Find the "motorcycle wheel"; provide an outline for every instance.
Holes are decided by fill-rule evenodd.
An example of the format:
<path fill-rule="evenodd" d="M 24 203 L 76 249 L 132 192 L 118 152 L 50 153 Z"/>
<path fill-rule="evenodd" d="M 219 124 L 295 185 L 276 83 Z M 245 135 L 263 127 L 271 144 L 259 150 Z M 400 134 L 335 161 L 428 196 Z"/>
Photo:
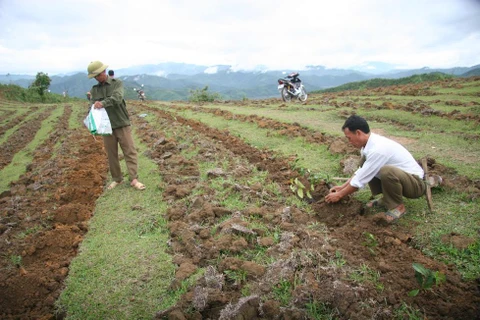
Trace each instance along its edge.
<path fill-rule="evenodd" d="M 284 102 L 290 102 L 292 98 L 292 97 L 288 91 L 287 87 L 284 87 L 281 92 L 282 98 Z"/>
<path fill-rule="evenodd" d="M 305 102 L 306 101 L 308 96 L 306 90 L 305 91 L 304 87 L 301 88 L 301 93 L 299 94 L 298 99 L 303 102 Z"/>

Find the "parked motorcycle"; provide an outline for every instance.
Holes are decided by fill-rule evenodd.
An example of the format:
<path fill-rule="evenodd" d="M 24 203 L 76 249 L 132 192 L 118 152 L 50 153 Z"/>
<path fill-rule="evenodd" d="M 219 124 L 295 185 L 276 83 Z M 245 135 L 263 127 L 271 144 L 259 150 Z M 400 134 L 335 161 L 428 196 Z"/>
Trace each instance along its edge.
<path fill-rule="evenodd" d="M 138 98 L 139 100 L 144 101 L 146 100 L 146 96 L 144 91 L 143 88 L 143 84 L 141 89 L 135 89 L 137 88 L 133 89 L 137 92 Z"/>
<path fill-rule="evenodd" d="M 296 98 L 304 103 L 307 99 L 307 93 L 300 79 L 298 78 L 299 74 L 295 72 L 290 74 L 285 78 L 278 79 L 278 89 L 281 94 L 283 101 L 290 102 L 292 98 Z"/>

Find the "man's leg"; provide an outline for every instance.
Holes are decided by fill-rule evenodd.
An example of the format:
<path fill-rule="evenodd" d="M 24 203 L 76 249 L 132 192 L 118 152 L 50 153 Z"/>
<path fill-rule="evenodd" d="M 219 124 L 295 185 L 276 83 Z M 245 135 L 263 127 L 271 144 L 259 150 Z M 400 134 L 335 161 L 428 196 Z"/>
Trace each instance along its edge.
<path fill-rule="evenodd" d="M 374 196 L 375 196 L 382 193 L 382 185 L 381 180 L 375 177 L 368 183 L 373 197 Z"/>
<path fill-rule="evenodd" d="M 375 199 L 375 195 L 376 196 L 383 193 L 382 188 L 381 180 L 375 177 L 368 183 L 372 194 L 371 199 L 374 199 L 370 201 L 366 204 L 367 209 L 368 208 L 378 207 L 384 207 L 383 198 Z"/>
<path fill-rule="evenodd" d="M 131 132 L 131 126 L 127 126 L 117 129 L 115 129 L 119 131 L 118 137 L 120 145 L 122 149 L 125 159 L 130 181 L 132 181 L 138 178 L 138 162 L 137 153 Z"/>
<path fill-rule="evenodd" d="M 123 180 L 123 177 L 118 156 L 118 141 L 116 135 L 118 129 L 114 129 L 112 135 L 108 136 L 103 136 L 104 144 L 108 159 L 109 164 L 109 168 L 113 181 L 120 182 Z"/>
<path fill-rule="evenodd" d="M 396 208 L 403 204 L 403 197 L 412 198 L 417 198 L 422 196 L 425 192 L 426 188 L 424 182 L 420 178 L 405 172 L 393 166 L 385 166 L 381 168 L 380 173 L 381 184 L 383 192 L 383 202 L 389 210 Z"/>

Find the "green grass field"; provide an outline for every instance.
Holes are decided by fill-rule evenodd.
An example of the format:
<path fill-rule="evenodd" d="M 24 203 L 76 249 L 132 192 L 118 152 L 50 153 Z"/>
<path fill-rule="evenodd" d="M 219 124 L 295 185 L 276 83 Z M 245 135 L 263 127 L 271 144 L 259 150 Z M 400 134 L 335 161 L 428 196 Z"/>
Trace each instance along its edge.
<path fill-rule="evenodd" d="M 418 159 L 428 156 L 470 182 L 467 189 L 437 188 L 433 190 L 434 212 L 429 212 L 424 198 L 405 201 L 409 213 L 398 223 L 411 229 L 413 246 L 425 255 L 458 271 L 465 282 L 480 278 L 480 241 L 478 237 L 480 218 L 479 194 L 474 190 L 480 180 L 480 125 L 480 81 L 470 80 L 456 86 L 441 82 L 429 86 L 429 90 L 437 94 L 430 96 L 410 96 L 385 94 L 381 91 L 373 91 L 367 96 L 361 91 L 310 95 L 307 104 L 291 103 L 286 105 L 281 100 L 201 103 L 147 101 L 146 106 L 183 118 L 196 120 L 209 127 L 227 132 L 259 150 L 269 150 L 278 156 L 291 159 L 294 170 L 307 170 L 324 178 L 346 177 L 339 162 L 349 155 L 331 153 L 328 145 L 309 142 L 303 137 L 289 137 L 278 129 L 260 127 L 257 122 L 226 118 L 202 109 L 227 111 L 234 115 L 255 116 L 290 124 L 295 123 L 310 130 L 333 137 L 342 137 L 341 127 L 347 115 L 355 113 L 365 117 L 373 131 L 400 141 Z M 250 210 L 272 201 L 299 208 L 311 214 L 309 205 L 292 194 L 288 196 L 282 195 L 277 184 L 266 180 L 267 173 L 251 167 L 244 157 L 227 152 L 214 139 L 206 138 L 194 130 L 151 115 L 138 104 L 129 101 L 129 109 L 135 118 L 140 113 L 147 112 L 146 122 L 155 130 L 155 140 L 162 136 L 174 140 L 185 165 L 190 161 L 195 163 L 199 174 L 189 196 L 184 199 L 165 201 L 164 196 L 169 184 L 164 181 L 166 172 L 159 172 L 158 161 L 148 156 L 155 148 L 141 139 L 140 123 L 133 126 L 139 157 L 139 178 L 148 188 L 141 193 L 124 184 L 111 191 L 105 191 L 96 201 L 94 214 L 88 223 L 88 231 L 69 267 L 69 272 L 62 291 L 55 304 L 57 313 L 69 319 L 151 319 L 156 312 L 174 306 L 205 272 L 204 265 L 187 279 L 174 280 L 179 258 L 169 242 L 173 239 L 166 213 L 173 208 L 182 207 L 188 215 L 193 212 L 195 199 L 203 195 L 212 203 L 232 212 Z M 54 106 L 52 113 L 43 122 L 34 139 L 27 144 L 1 172 L 0 192 L 9 190 L 10 184 L 24 174 L 36 148 L 45 140 L 64 110 Z M 48 106 L 40 106 L 36 111 L 31 104 L 20 110 L 0 100 L 0 111 L 7 115 L 0 123 L 6 127 L 14 118 L 22 118 L 21 122 L 7 129 L 0 138 L 0 146 L 23 124 L 28 122 Z M 365 265 L 349 266 L 353 282 L 367 281 L 383 291 L 377 272 Z M 71 129 L 84 129 L 80 120 L 89 108 L 84 102 L 71 102 L 72 112 L 65 126 Z M 449 113 L 471 114 L 477 118 L 459 119 L 433 114 L 428 116 L 405 107 L 424 103 L 434 110 Z M 245 251 L 232 256 L 252 260 L 264 266 L 273 264 L 265 250 L 258 247 L 253 251 Z M 247 222 L 279 243 L 280 229 L 271 230 L 261 219 L 252 216 Z M 399 319 L 421 317 L 421 311 L 404 302 L 394 310 Z M 286 281 L 278 284 L 271 294 L 282 303 L 289 304 L 291 289 Z M 209 171 L 218 167 L 230 172 L 239 167 L 247 168 L 248 174 L 239 178 L 232 174 L 211 180 Z M 447 234 L 455 234 L 474 240 L 467 248 L 461 249 L 441 240 Z M 324 319 L 335 312 L 312 301 L 308 306 L 312 318 Z M 245 283 L 248 276 L 237 269 L 224 273 L 231 282 Z M 258 192 L 249 197 L 235 190 L 244 186 L 254 189 L 262 185 L 265 194 Z M 369 198 L 369 190 L 360 190 L 354 198 L 364 202 Z M 367 102 L 380 106 L 386 101 L 394 104 L 393 108 L 372 108 Z M 328 264 L 344 267 L 340 254 Z M 225 220 L 217 221 L 211 231 L 213 235 Z M 459 100 L 463 105 L 453 106 L 446 102 Z M 204 227 L 209 224 L 202 220 L 195 227 Z M 211 158 L 205 158 L 205 150 L 211 150 Z M 250 289 L 246 285 L 242 293 L 245 297 Z M 322 233 L 329 234 L 326 228 L 318 226 Z M 27 116 L 25 108 L 33 108 Z"/>

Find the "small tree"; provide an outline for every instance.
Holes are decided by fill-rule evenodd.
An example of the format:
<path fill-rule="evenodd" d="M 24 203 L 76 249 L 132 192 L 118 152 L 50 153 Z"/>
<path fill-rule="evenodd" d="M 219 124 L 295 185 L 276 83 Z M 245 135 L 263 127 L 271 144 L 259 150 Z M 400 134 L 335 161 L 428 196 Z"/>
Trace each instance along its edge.
<path fill-rule="evenodd" d="M 47 91 L 49 87 L 51 82 L 51 78 L 47 74 L 42 72 L 38 72 L 35 81 L 28 87 L 38 92 L 42 99 L 42 102 L 44 99 L 44 95 L 46 91 Z"/>
<path fill-rule="evenodd" d="M 221 98 L 220 94 L 218 93 L 214 93 L 208 92 L 208 86 L 205 86 L 203 89 L 191 90 L 190 91 L 189 101 L 194 102 L 212 102 Z"/>

